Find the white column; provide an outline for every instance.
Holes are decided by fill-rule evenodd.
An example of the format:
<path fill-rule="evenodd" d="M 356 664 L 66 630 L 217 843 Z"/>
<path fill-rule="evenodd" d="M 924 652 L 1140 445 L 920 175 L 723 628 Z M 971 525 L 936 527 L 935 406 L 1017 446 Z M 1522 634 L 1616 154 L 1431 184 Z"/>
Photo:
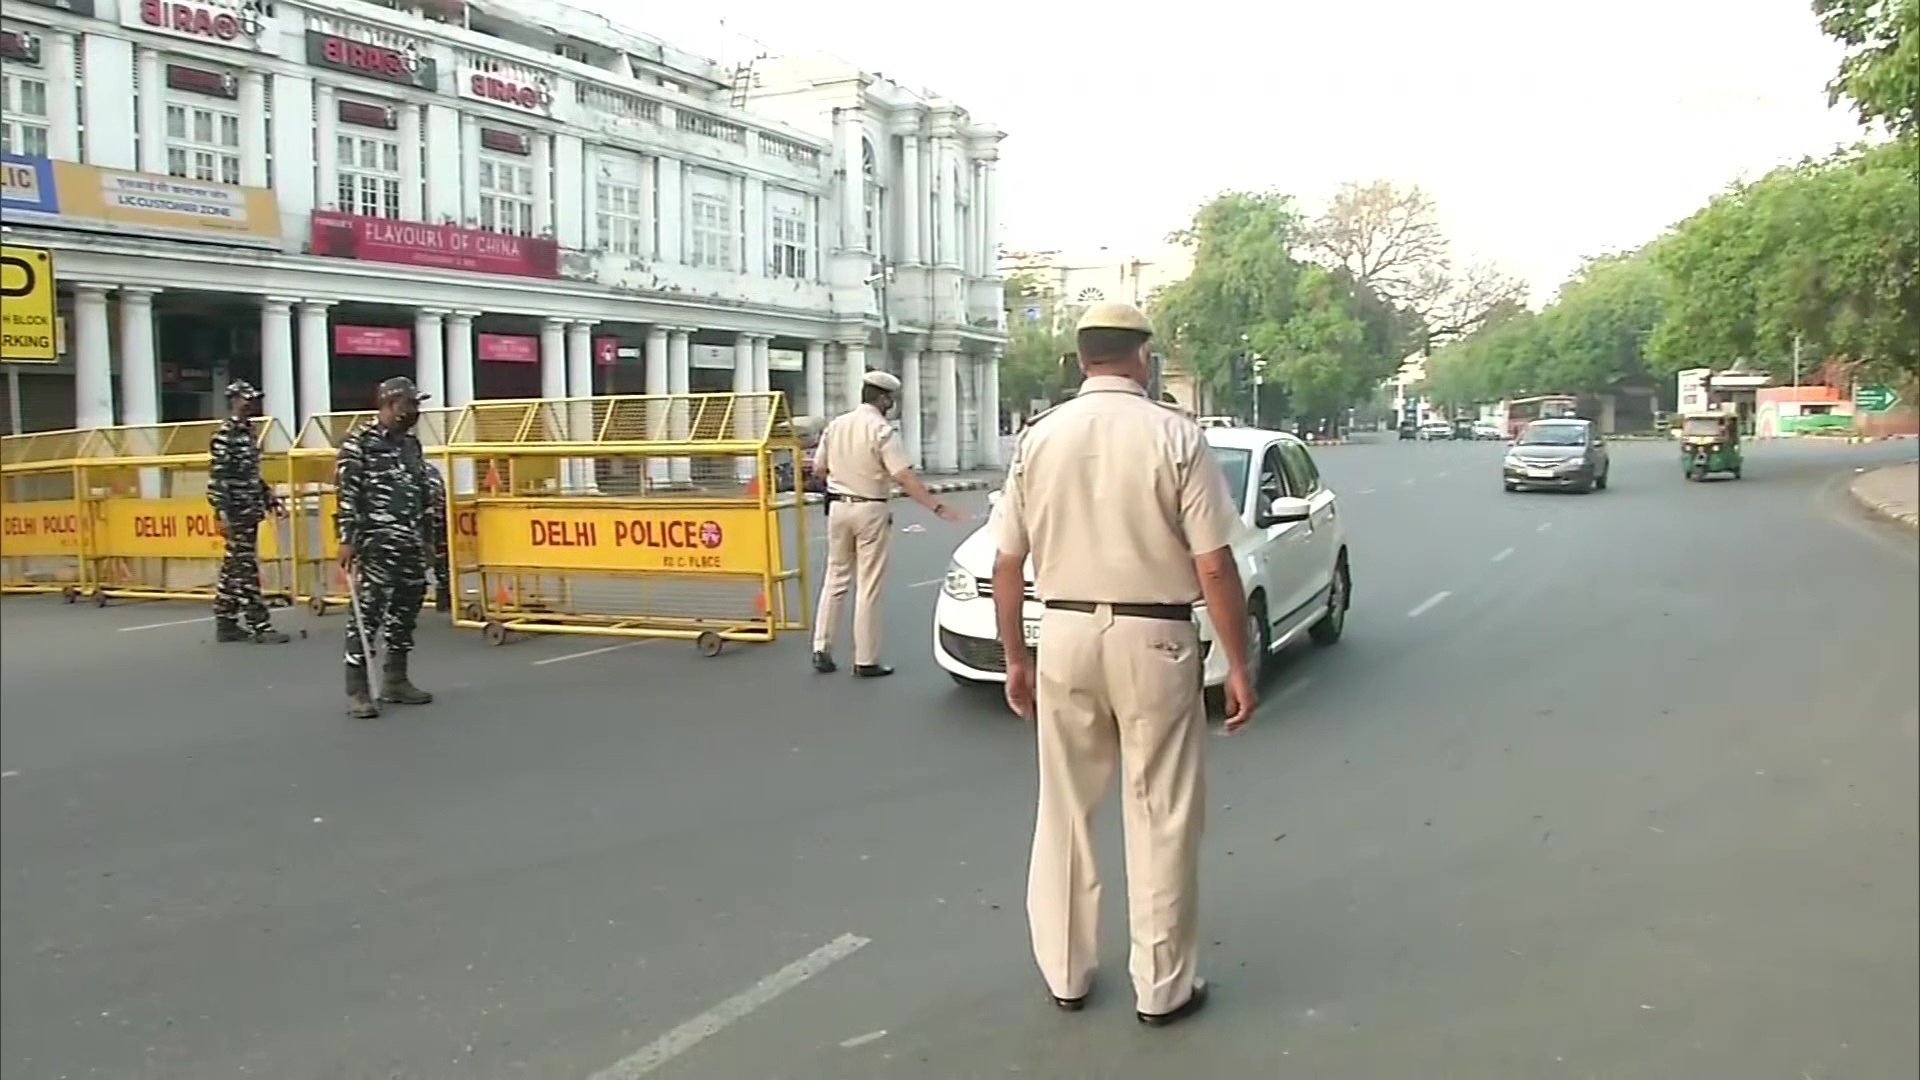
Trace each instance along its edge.
<path fill-rule="evenodd" d="M 302 427 L 312 416 L 332 412 L 332 392 L 330 366 L 331 356 L 328 316 L 331 301 L 308 300 L 300 303 L 298 313 L 299 367 L 299 417 Z"/>
<path fill-rule="evenodd" d="M 770 373 L 770 353 L 771 337 L 762 335 L 755 337 L 753 351 L 753 390 L 758 393 L 767 393 L 771 392 Z"/>
<path fill-rule="evenodd" d="M 239 102 L 241 130 L 241 185 L 264 188 L 268 186 L 268 166 L 267 143 L 270 134 L 266 121 L 266 76 L 259 71 L 245 71 L 240 75 Z"/>
<path fill-rule="evenodd" d="M 592 320 L 570 322 L 566 329 L 567 343 L 566 371 L 568 396 L 572 399 L 567 420 L 570 441 L 591 442 L 595 440 L 593 396 Z M 573 489 L 584 494 L 596 489 L 596 460 L 591 456 L 572 461 Z"/>
<path fill-rule="evenodd" d="M 534 227 L 536 235 L 551 235 L 554 210 L 552 164 L 552 136 L 542 132 L 534 132 L 531 137 L 531 165 L 533 177 Z"/>
<path fill-rule="evenodd" d="M 421 106 L 411 103 L 401 103 L 396 106 L 398 123 L 396 137 L 401 150 L 399 166 L 401 180 L 400 215 L 403 220 L 414 221 L 425 220 L 423 201 L 422 152 L 422 125 Z"/>
<path fill-rule="evenodd" d="M 656 236 L 657 256 L 663 263 L 676 264 L 683 262 L 684 164 L 677 159 L 666 157 L 654 158 L 656 168 L 658 222 Z"/>
<path fill-rule="evenodd" d="M 951 267 L 957 264 L 956 209 L 956 196 L 954 180 L 951 170 L 952 156 L 952 144 L 950 139 L 943 137 L 935 140 L 931 164 L 935 189 L 935 213 L 937 226 L 933 264 L 943 267 Z"/>
<path fill-rule="evenodd" d="M 430 408 L 445 404 L 447 398 L 446 383 L 445 345 L 443 321 L 446 312 L 439 309 L 423 308 L 416 311 L 413 335 L 415 370 L 414 380 L 420 392 L 430 395 Z"/>
<path fill-rule="evenodd" d="M 736 396 L 733 413 L 735 438 L 744 441 L 754 437 L 754 411 L 740 395 L 752 394 L 754 373 L 754 339 L 751 335 L 741 334 L 736 336 L 733 353 L 732 391 Z M 752 477 L 755 469 L 755 460 L 751 457 L 738 457 L 735 463 L 736 478 L 743 484 Z"/>
<path fill-rule="evenodd" d="M 806 399 L 805 414 L 812 417 L 824 419 L 826 407 L 825 387 L 826 343 L 814 341 L 808 343 L 805 354 L 804 373 Z"/>
<path fill-rule="evenodd" d="M 557 317 L 549 317 L 543 320 L 540 333 L 540 374 L 541 396 L 549 401 L 558 402 L 567 396 L 565 342 L 567 320 Z M 553 433 L 551 437 L 559 437 L 560 433 Z"/>
<path fill-rule="evenodd" d="M 997 216 L 996 167 L 995 159 L 989 157 L 982 165 L 981 199 L 984 205 L 980 212 L 985 250 L 985 261 L 982 267 L 982 276 L 991 277 L 998 275 L 998 247 L 999 225 Z M 997 362 L 994 367 L 997 382 Z"/>
<path fill-rule="evenodd" d="M 461 116 L 460 161 L 460 179 L 462 224 L 471 227 L 477 226 L 479 217 L 479 194 L 478 190 L 479 170 L 480 123 L 475 115 L 465 114 Z"/>
<path fill-rule="evenodd" d="M 649 328 L 645 341 L 644 356 L 645 394 L 652 398 L 664 398 L 668 393 L 668 332 L 665 327 L 654 326 Z M 646 435 L 649 439 L 665 438 L 667 416 L 662 405 L 654 404 L 648 408 Z M 668 480 L 668 462 L 663 459 L 648 459 L 648 478 L 650 483 L 660 484 Z"/>
<path fill-rule="evenodd" d="M 466 311 L 454 311 L 445 317 L 444 356 L 446 367 L 446 405 L 450 408 L 460 408 L 472 404 L 475 399 L 475 380 L 473 320 L 478 313 Z M 460 494 L 472 494 L 475 490 L 476 471 L 471 459 L 455 462 L 453 479 L 454 491 Z M 471 439 L 473 433 L 464 433 L 465 437 Z"/>
<path fill-rule="evenodd" d="M 336 128 L 337 120 L 337 104 L 333 88 L 316 82 L 314 89 L 314 128 L 315 176 L 314 203 L 316 207 L 351 213 L 352 206 L 338 206 L 338 170 Z"/>
<path fill-rule="evenodd" d="M 139 140 L 139 172 L 166 175 L 165 126 L 165 104 L 166 90 L 160 52 L 151 48 L 142 47 L 137 50 L 138 103 L 140 113 Z"/>
<path fill-rule="evenodd" d="M 899 251 L 900 262 L 910 266 L 922 264 L 921 231 L 921 200 L 919 184 L 920 162 L 920 140 L 917 135 L 909 134 L 902 137 L 902 159 L 896 186 L 901 206 L 902 224 Z"/>
<path fill-rule="evenodd" d="M 75 381 L 77 426 L 81 428 L 107 427 L 114 425 L 114 396 L 112 380 L 111 333 L 108 315 L 107 287 L 93 285 L 78 285 L 74 287 L 75 303 Z"/>
<path fill-rule="evenodd" d="M 290 437 L 297 438 L 299 421 L 296 406 L 296 371 L 291 310 L 292 301 L 283 298 L 267 297 L 262 300 L 260 345 L 263 406 L 265 414 L 287 428 Z"/>
<path fill-rule="evenodd" d="M 48 154 L 53 159 L 79 161 L 79 127 L 77 119 L 77 96 L 72 93 L 49 93 L 47 102 L 48 124 Z M 71 34 L 51 30 L 44 35 L 46 55 L 46 70 L 51 73 L 62 73 L 63 78 L 76 71 L 75 40 Z M 60 80 L 49 80 L 55 85 Z"/>
<path fill-rule="evenodd" d="M 936 351 L 937 376 L 936 395 L 936 439 L 934 468 L 942 473 L 958 470 L 959 431 L 958 372 L 958 358 L 953 350 Z"/>
<path fill-rule="evenodd" d="M 685 328 L 670 328 L 668 351 L 668 391 L 670 395 L 682 397 L 690 392 L 690 350 L 692 330 Z M 669 438 L 681 442 L 689 437 L 691 420 L 690 403 L 683 400 L 674 403 L 671 409 Z M 671 458 L 670 479 L 675 486 L 691 485 L 691 459 L 683 457 Z"/>
<path fill-rule="evenodd" d="M 159 423 L 159 390 L 152 297 L 158 289 L 142 288 L 122 288 L 119 293 L 120 333 L 120 386 L 124 424 L 128 426 L 153 425 Z"/>
<path fill-rule="evenodd" d="M 840 109 L 843 170 L 842 197 L 843 249 L 859 251 L 866 249 L 865 222 L 864 111 L 856 108 Z"/>
<path fill-rule="evenodd" d="M 981 422 L 983 431 L 981 461 L 984 467 L 992 468 L 1001 465 L 1000 444 L 1000 368 L 1002 355 L 996 352 L 986 355 L 984 364 L 982 399 L 980 408 Z"/>
<path fill-rule="evenodd" d="M 900 428 L 902 440 L 905 444 L 909 461 L 917 469 L 923 465 L 922 442 L 923 425 L 922 418 L 921 352 L 916 348 L 911 348 L 903 353 L 901 375 Z"/>
<path fill-rule="evenodd" d="M 866 347 L 865 343 L 850 343 L 842 345 L 844 358 L 843 377 L 845 381 L 845 393 L 848 410 L 859 405 L 861 398 L 861 390 L 867 368 Z"/>

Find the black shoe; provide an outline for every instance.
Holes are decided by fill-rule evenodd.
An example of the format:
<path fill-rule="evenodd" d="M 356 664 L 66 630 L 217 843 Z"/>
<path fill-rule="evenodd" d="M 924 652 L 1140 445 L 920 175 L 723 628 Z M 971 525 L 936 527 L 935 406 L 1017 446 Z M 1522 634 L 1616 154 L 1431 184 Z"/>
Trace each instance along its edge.
<path fill-rule="evenodd" d="M 216 620 L 216 631 L 215 642 L 220 643 L 233 643 L 251 641 L 253 637 L 235 621 L 221 620 Z"/>
<path fill-rule="evenodd" d="M 291 639 L 289 635 L 275 630 L 270 627 L 263 627 L 253 631 L 247 638 L 257 644 L 284 644 L 289 643 Z"/>
<path fill-rule="evenodd" d="M 878 678 L 890 676 L 895 672 L 893 667 L 882 664 L 868 664 L 864 665 L 856 665 L 854 669 L 854 676 L 862 678 Z"/>
<path fill-rule="evenodd" d="M 812 667 L 815 672 L 825 674 L 837 671 L 837 666 L 830 653 L 817 651 L 812 654 Z"/>
<path fill-rule="evenodd" d="M 1208 996 L 1208 985 L 1204 979 L 1195 978 L 1189 998 L 1186 1002 L 1169 1012 L 1156 1014 L 1135 1012 L 1140 1023 L 1154 1027 L 1163 1027 L 1187 1018 L 1200 1011 L 1205 1006 Z"/>
<path fill-rule="evenodd" d="M 450 592 L 444 589 L 436 592 L 433 606 L 436 613 L 450 613 L 452 609 L 452 598 Z"/>
<path fill-rule="evenodd" d="M 1077 1012 L 1083 1009 L 1091 996 L 1092 984 L 1090 983 L 1087 991 L 1079 996 L 1071 998 L 1065 998 L 1049 993 L 1049 998 L 1055 1007 L 1066 1012 Z"/>

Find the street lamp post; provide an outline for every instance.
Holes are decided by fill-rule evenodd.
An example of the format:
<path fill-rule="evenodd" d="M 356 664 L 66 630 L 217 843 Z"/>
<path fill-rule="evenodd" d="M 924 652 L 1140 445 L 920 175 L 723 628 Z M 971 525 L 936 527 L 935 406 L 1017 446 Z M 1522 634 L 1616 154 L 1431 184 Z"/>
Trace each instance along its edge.
<path fill-rule="evenodd" d="M 1252 418 L 1254 428 L 1261 427 L 1260 416 L 1261 393 L 1264 382 L 1263 374 L 1267 361 L 1256 353 L 1250 357 L 1254 387 Z"/>

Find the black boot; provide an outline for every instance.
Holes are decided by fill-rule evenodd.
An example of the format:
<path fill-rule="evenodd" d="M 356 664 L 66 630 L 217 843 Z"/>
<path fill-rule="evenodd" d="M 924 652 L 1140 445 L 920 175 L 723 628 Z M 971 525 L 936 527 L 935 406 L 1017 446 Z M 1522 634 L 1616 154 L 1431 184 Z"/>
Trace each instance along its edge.
<path fill-rule="evenodd" d="M 290 642 L 291 638 L 285 633 L 274 630 L 270 624 L 262 624 L 249 635 L 249 639 L 257 644 L 285 644 Z"/>
<path fill-rule="evenodd" d="M 388 653 L 383 668 L 383 683 L 381 697 L 383 701 L 400 704 L 421 705 L 430 703 L 434 700 L 433 695 L 412 684 L 408 674 L 408 653 Z"/>
<path fill-rule="evenodd" d="M 369 678 L 364 665 L 347 664 L 345 668 L 346 674 L 346 688 L 348 699 L 348 715 L 353 718 L 364 719 L 379 717 L 379 710 L 371 695 Z"/>
<path fill-rule="evenodd" d="M 217 643 L 230 643 L 243 642 L 252 640 L 252 636 L 235 620 L 216 617 L 216 635 L 215 639 Z"/>

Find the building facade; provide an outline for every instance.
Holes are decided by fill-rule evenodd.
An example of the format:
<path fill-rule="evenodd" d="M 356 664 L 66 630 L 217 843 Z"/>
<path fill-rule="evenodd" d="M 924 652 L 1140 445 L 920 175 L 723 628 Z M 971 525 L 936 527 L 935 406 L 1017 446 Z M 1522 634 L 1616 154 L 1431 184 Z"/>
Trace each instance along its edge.
<path fill-rule="evenodd" d="M 13 365 L 21 392 L 8 403 L 16 424 L 32 429 L 167 422 L 216 415 L 225 380 L 249 377 L 266 391 L 268 411 L 293 426 L 317 413 L 366 407 L 379 380 L 406 373 L 448 405 L 483 398 L 782 389 L 797 413 L 826 414 L 849 406 L 870 345 L 887 341 L 888 317 L 874 304 L 863 232 L 842 223 L 849 208 L 865 208 L 863 146 L 752 109 L 742 73 L 546 0 L 505 5 L 438 0 L 23 0 L 6 6 L 0 44 L 4 75 L 4 207 L 8 243 L 50 248 L 56 265 L 61 348 L 56 365 Z M 936 362 L 911 410 L 953 417 L 921 457 L 934 469 L 990 460 L 997 441 L 978 424 L 995 409 L 975 407 L 999 350 L 997 325 L 954 337 L 954 362 Z"/>

